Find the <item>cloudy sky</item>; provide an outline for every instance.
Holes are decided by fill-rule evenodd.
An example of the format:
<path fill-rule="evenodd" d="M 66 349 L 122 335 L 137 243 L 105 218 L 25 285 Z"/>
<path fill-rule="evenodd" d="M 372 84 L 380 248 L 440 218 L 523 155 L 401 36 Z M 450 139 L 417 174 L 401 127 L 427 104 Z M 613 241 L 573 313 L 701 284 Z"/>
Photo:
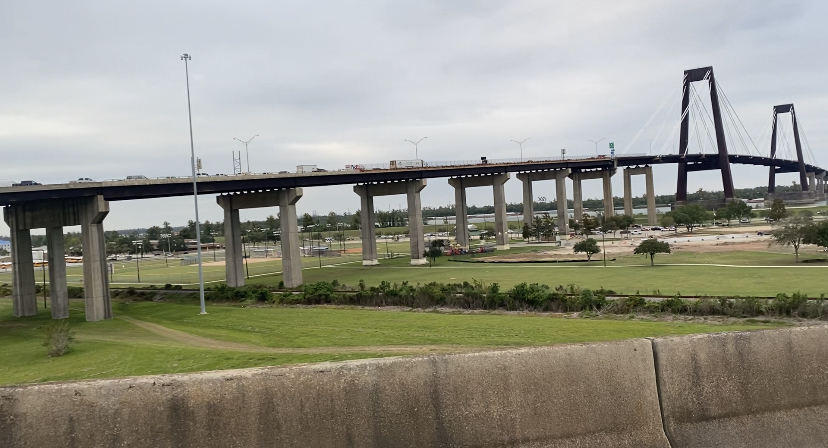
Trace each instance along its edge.
<path fill-rule="evenodd" d="M 433 161 L 520 157 L 516 140 L 526 139 L 524 157 L 595 153 L 594 140 L 603 138 L 598 151 L 606 154 L 609 140 L 631 153 L 654 152 L 672 152 L 679 135 L 670 135 L 679 113 L 673 103 L 685 69 L 711 65 L 727 97 L 760 151 L 767 151 L 769 137 L 759 139 L 774 104 L 794 102 L 818 162 L 824 167 L 828 161 L 820 151 L 828 139 L 828 98 L 825 86 L 828 3 L 821 1 L 485 1 L 322 1 L 236 2 L 149 0 L 140 2 L 34 1 L 6 3 L 0 21 L 2 69 L 0 73 L 0 179 L 61 183 L 81 176 L 101 180 L 141 173 L 150 177 L 188 174 L 190 155 L 183 53 L 191 53 L 190 71 L 195 149 L 208 173 L 232 173 L 232 152 L 245 147 L 232 139 L 259 135 L 249 146 L 252 172 L 294 170 L 299 163 L 335 169 L 351 164 L 414 158 L 414 147 L 404 140 L 429 137 L 420 144 L 419 158 Z M 191 197 L 112 203 L 107 229 L 151 226 L 167 220 L 180 225 L 193 218 Z M 349 186 L 306 189 L 297 212 L 356 211 L 360 202 Z M 443 205 L 453 202 L 452 190 L 444 179 L 434 179 L 423 192 L 423 205 Z M 766 169 L 733 167 L 736 187 L 766 185 Z M 675 167 L 656 167 L 656 189 L 661 195 L 675 191 Z M 718 173 L 690 174 L 690 188 L 722 189 Z M 201 219 L 220 220 L 222 215 L 212 196 L 200 198 Z M 492 204 L 490 188 L 469 192 L 470 204 Z M 521 202 L 519 180 L 507 182 L 507 201 Z M 377 198 L 376 207 L 384 209 L 406 203 L 403 197 Z M 277 210 L 243 210 L 241 219 L 259 219 Z M 599 197 L 600 181 L 585 182 L 585 197 Z M 536 196 L 554 197 L 552 181 L 535 187 Z M 632 140 L 663 102 L 664 106 L 632 147 Z M 622 176 L 614 176 L 614 193 L 622 194 Z M 643 178 L 634 181 L 634 194 L 644 193 Z M 708 87 L 698 82 L 698 93 L 705 95 Z M 779 182 L 790 182 L 796 176 L 786 175 Z"/>

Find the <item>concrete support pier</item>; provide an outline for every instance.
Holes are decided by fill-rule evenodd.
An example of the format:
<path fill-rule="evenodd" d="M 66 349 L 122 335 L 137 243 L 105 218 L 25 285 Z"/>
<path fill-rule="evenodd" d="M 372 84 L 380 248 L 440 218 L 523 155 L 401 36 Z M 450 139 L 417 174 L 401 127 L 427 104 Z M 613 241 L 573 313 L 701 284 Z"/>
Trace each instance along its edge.
<path fill-rule="evenodd" d="M 299 238 L 295 207 L 296 202 L 303 196 L 301 187 L 291 189 L 250 192 L 216 196 L 217 203 L 224 211 L 225 255 L 226 284 L 231 287 L 240 287 L 245 285 L 244 252 L 241 236 L 241 226 L 239 210 L 253 208 L 280 207 L 281 240 L 283 279 L 286 287 L 292 288 L 302 284 L 301 261 L 301 255 L 299 249 Z"/>
<path fill-rule="evenodd" d="M 297 214 L 295 204 L 303 195 L 303 190 L 299 188 L 279 190 L 278 200 L 280 212 L 281 248 L 282 253 L 283 281 L 286 287 L 291 288 L 300 286 L 303 282 L 301 256 Z"/>
<path fill-rule="evenodd" d="M 606 219 L 615 215 L 615 210 L 614 206 L 612 190 L 611 177 L 614 173 L 606 170 L 602 171 L 603 189 L 604 215 Z"/>
<path fill-rule="evenodd" d="M 66 264 L 64 254 L 64 237 L 62 227 L 50 227 L 46 229 L 47 251 L 47 256 L 49 276 L 49 287 L 51 307 L 51 315 L 53 319 L 63 319 L 69 317 L 68 288 L 66 274 Z"/>
<path fill-rule="evenodd" d="M 561 239 L 566 239 L 569 233 L 568 228 L 568 211 L 566 195 L 566 187 L 565 180 L 571 173 L 570 169 L 518 173 L 516 177 L 523 182 L 523 199 L 524 223 L 531 226 L 534 218 L 533 195 L 533 187 L 532 183 L 537 181 L 556 180 L 557 227 Z"/>
<path fill-rule="evenodd" d="M 7 220 L 11 233 L 12 279 L 13 303 L 13 316 L 18 317 L 32 316 L 37 314 L 37 303 L 33 262 L 30 229 L 19 229 Z"/>
<path fill-rule="evenodd" d="M 583 203 L 581 182 L 584 180 L 599 179 L 603 179 L 603 194 L 604 216 L 609 217 L 614 215 L 614 208 L 611 182 L 611 178 L 617 170 L 613 169 L 604 169 L 592 171 L 576 171 L 571 173 L 569 177 L 573 180 L 573 207 L 576 221 L 581 221 L 583 217 Z"/>
<path fill-rule="evenodd" d="M 63 243 L 63 227 L 80 225 L 83 245 L 83 275 L 86 321 L 95 321 L 112 318 L 106 250 L 103 222 L 109 211 L 109 204 L 101 195 L 61 200 L 47 200 L 18 203 L 4 208 L 4 219 L 11 229 L 13 262 L 12 266 L 13 288 L 13 314 L 18 317 L 35 315 L 37 310 L 30 230 L 37 228 L 45 228 L 47 232 L 48 262 L 51 296 L 51 314 L 54 319 L 68 318 L 68 295 Z"/>
<path fill-rule="evenodd" d="M 362 230 L 361 234 L 363 255 L 363 265 L 367 266 L 379 264 L 376 240 L 374 201 L 374 196 L 382 196 L 402 194 L 407 195 L 410 249 L 410 265 L 426 265 L 428 260 L 424 257 L 425 245 L 425 240 L 421 205 L 420 192 L 428 183 L 423 179 L 406 181 L 389 183 L 356 185 L 352 189 L 360 196 L 361 212 L 361 224 Z"/>
<path fill-rule="evenodd" d="M 812 172 L 808 172 L 807 174 L 808 186 L 808 191 L 816 191 L 816 173 Z"/>
<path fill-rule="evenodd" d="M 85 207 L 81 228 L 83 248 L 84 292 L 86 316 L 87 321 L 95 321 L 112 318 L 108 267 L 106 259 L 106 247 L 103 224 L 103 220 L 109 212 L 109 204 L 100 196 L 96 196 Z"/>
<path fill-rule="evenodd" d="M 653 178 L 651 165 L 646 167 L 625 168 L 623 172 L 624 176 L 624 213 L 629 216 L 633 216 L 633 211 L 631 185 L 631 177 L 634 175 L 645 175 L 647 207 L 648 225 L 657 225 L 657 218 Z"/>
<path fill-rule="evenodd" d="M 497 247 L 502 250 L 509 248 L 508 226 L 504 188 L 504 183 L 510 179 L 510 173 L 477 176 L 450 178 L 448 182 L 455 190 L 456 228 L 456 241 L 459 246 L 469 248 L 468 218 L 465 188 L 492 186 L 493 190 L 495 215 L 495 230 Z"/>

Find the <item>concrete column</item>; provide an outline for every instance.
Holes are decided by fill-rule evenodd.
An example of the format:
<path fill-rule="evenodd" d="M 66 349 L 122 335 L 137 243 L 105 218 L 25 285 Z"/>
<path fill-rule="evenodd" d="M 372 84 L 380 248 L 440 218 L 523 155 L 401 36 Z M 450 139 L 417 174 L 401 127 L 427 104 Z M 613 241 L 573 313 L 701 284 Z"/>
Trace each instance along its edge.
<path fill-rule="evenodd" d="M 428 260 L 424 257 L 425 247 L 424 231 L 420 195 L 420 191 L 425 187 L 425 183 L 421 182 L 407 182 L 407 200 L 409 224 L 410 254 L 410 265 L 420 265 L 427 264 Z"/>
<path fill-rule="evenodd" d="M 572 173 L 573 187 L 573 207 L 574 219 L 579 222 L 582 221 L 584 212 L 583 208 L 582 195 L 581 174 L 578 172 Z"/>
<path fill-rule="evenodd" d="M 633 216 L 633 212 L 631 180 L 631 174 L 629 168 L 625 168 L 623 171 L 624 189 L 624 213 L 629 216 Z"/>
<path fill-rule="evenodd" d="M 231 287 L 241 287 L 245 285 L 244 257 L 241 235 L 241 226 L 239 209 L 233 207 L 233 196 L 230 195 L 226 196 L 219 196 L 220 200 L 219 203 L 224 209 L 225 260 L 226 284 Z"/>
<path fill-rule="evenodd" d="M 821 195 L 825 195 L 826 174 L 824 171 L 820 176 L 819 179 L 820 180 L 819 185 L 819 192 Z"/>
<path fill-rule="evenodd" d="M 84 283 L 86 321 L 96 321 L 112 318 L 112 314 L 108 272 L 106 258 L 106 248 L 104 234 L 103 221 L 109 211 L 109 205 L 101 196 L 90 197 L 85 205 L 81 226 L 82 230 Z"/>
<path fill-rule="evenodd" d="M 608 171 L 603 171 L 601 176 L 603 180 L 604 206 L 604 216 L 607 218 L 615 215 L 613 200 L 611 180 L 612 172 L 607 170 Z"/>
<path fill-rule="evenodd" d="M 568 239 L 569 234 L 568 221 L 568 210 L 566 194 L 566 177 L 568 170 L 566 172 L 556 177 L 556 192 L 557 214 L 557 221 L 560 239 Z"/>
<path fill-rule="evenodd" d="M 523 220 L 524 224 L 532 225 L 533 218 L 534 214 L 533 199 L 533 189 L 532 180 L 528 178 L 522 178 L 523 192 L 523 214 L 524 218 Z"/>
<path fill-rule="evenodd" d="M 302 264 L 300 248 L 301 244 L 297 221 L 297 216 L 295 204 L 302 197 L 303 193 L 302 188 L 295 188 L 279 191 L 279 198 L 281 238 L 282 261 L 283 281 L 286 287 L 291 288 L 298 287 L 303 283 L 302 272 Z"/>
<path fill-rule="evenodd" d="M 459 246 L 467 248 L 469 244 L 468 219 L 467 210 L 466 193 L 462 178 L 451 178 L 448 183 L 455 188 L 456 229 L 456 241 Z"/>
<path fill-rule="evenodd" d="M 808 185 L 808 191 L 816 191 L 816 180 L 815 173 L 813 172 L 809 172 L 807 173 Z"/>
<path fill-rule="evenodd" d="M 13 315 L 17 317 L 32 316 L 37 314 L 37 305 L 31 239 L 30 230 L 26 229 L 21 230 L 11 224 L 10 228 L 11 237 L 12 277 Z"/>
<path fill-rule="evenodd" d="M 650 166 L 645 167 L 645 175 L 648 217 L 648 225 L 657 225 L 657 219 L 656 198 L 654 190 L 654 183 L 652 169 L 651 165 Z"/>
<path fill-rule="evenodd" d="M 51 307 L 51 315 L 53 319 L 64 319 L 69 317 L 69 312 L 68 291 L 66 273 L 66 264 L 64 254 L 64 235 L 62 226 L 51 227 L 46 228 L 47 250 L 49 278 L 49 284 Z"/>
<path fill-rule="evenodd" d="M 495 217 L 495 227 L 497 250 L 503 250 L 509 249 L 509 243 L 508 226 L 504 186 L 505 182 L 509 180 L 509 174 L 504 174 L 493 176 L 493 189 Z"/>
<path fill-rule="evenodd" d="M 378 264 L 375 231 L 374 202 L 368 185 L 358 185 L 353 188 L 360 195 L 361 211 L 361 228 L 362 258 L 364 266 L 374 265 Z"/>

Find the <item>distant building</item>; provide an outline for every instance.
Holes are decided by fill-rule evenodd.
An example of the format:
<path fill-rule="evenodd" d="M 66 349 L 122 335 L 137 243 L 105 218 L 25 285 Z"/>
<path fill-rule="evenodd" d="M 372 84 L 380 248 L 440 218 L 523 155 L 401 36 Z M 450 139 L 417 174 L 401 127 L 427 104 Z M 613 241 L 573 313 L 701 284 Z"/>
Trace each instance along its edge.
<path fill-rule="evenodd" d="M 10 241 L 4 240 L 0 240 L 0 250 L 4 250 L 10 252 L 11 250 L 11 245 Z"/>
<path fill-rule="evenodd" d="M 750 199 L 745 201 L 747 205 L 751 207 L 752 208 L 763 208 L 765 203 L 765 199 L 763 198 L 761 199 Z"/>

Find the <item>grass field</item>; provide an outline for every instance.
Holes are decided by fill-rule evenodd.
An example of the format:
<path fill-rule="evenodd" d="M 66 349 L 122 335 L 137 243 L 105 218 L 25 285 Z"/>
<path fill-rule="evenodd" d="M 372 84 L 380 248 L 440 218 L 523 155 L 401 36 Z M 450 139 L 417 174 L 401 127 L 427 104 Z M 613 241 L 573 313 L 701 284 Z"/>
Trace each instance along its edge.
<path fill-rule="evenodd" d="M 61 358 L 48 358 L 42 343 L 42 327 L 51 321 L 46 311 L 29 318 L 12 318 L 10 299 L 0 299 L 0 369 L 0 384 L 103 378 L 288 364 L 424 353 L 441 353 L 503 347 L 542 345 L 776 327 L 781 324 L 746 323 L 736 324 L 694 323 L 552 317 L 547 315 L 472 314 L 335 308 L 246 307 L 210 304 L 208 315 L 199 316 L 196 303 L 118 302 L 114 304 L 115 319 L 92 323 L 84 322 L 81 300 L 71 302 L 71 319 L 77 338 L 73 351 Z"/>

